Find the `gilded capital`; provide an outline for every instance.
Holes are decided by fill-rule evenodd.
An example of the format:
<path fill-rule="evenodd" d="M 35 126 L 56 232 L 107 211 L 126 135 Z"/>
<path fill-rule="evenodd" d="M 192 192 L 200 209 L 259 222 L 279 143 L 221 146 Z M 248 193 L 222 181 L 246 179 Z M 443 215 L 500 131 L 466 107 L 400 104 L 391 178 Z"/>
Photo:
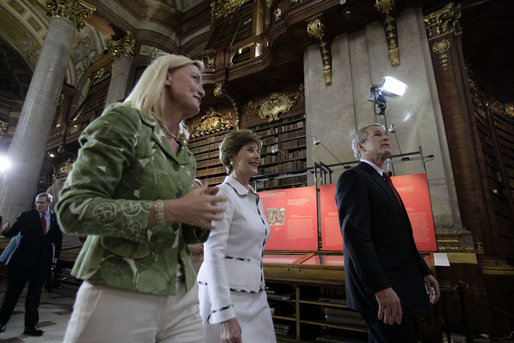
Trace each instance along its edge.
<path fill-rule="evenodd" d="M 85 27 L 85 22 L 86 18 L 93 14 L 96 9 L 92 6 L 83 1 L 69 0 L 46 0 L 47 14 L 48 16 L 61 17 L 66 19 L 76 25 L 79 30 Z"/>
<path fill-rule="evenodd" d="M 109 41 L 104 49 L 107 49 L 109 53 L 112 53 L 116 59 L 123 57 L 127 57 L 134 56 L 135 52 L 135 46 L 136 42 L 132 35 L 131 31 L 127 31 L 127 34 L 122 38 L 116 41 Z"/>
<path fill-rule="evenodd" d="M 460 24 L 461 12 L 461 4 L 450 3 L 440 10 L 432 13 L 424 17 L 425 27 L 429 40 L 438 38 L 438 37 L 452 33 L 456 34 L 460 34 L 462 32 L 462 28 Z"/>

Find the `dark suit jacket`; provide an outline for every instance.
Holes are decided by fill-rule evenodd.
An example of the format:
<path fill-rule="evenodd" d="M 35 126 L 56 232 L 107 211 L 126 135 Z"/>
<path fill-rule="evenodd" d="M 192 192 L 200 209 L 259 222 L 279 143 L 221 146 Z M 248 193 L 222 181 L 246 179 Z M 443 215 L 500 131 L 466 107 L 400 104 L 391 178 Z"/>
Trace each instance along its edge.
<path fill-rule="evenodd" d="M 393 192 L 389 187 L 386 180 L 367 164 L 362 161 L 359 165 L 343 173 L 338 180 L 336 191 L 336 200 L 344 246 L 345 272 L 345 281 L 348 306 L 358 311 L 376 315 L 378 311 L 378 304 L 374 296 L 375 292 L 391 287 L 395 290 L 400 299 L 404 316 L 419 316 L 427 313 L 429 308 L 429 299 L 426 293 L 423 277 L 431 272 L 415 246 L 411 225 L 404 206 L 398 202 Z"/>
<path fill-rule="evenodd" d="M 19 246 L 13 254 L 9 263 L 9 267 L 21 268 L 44 267 L 50 267 L 52 259 L 52 242 L 55 246 L 55 257 L 59 259 L 62 242 L 62 233 L 57 221 L 55 212 L 51 211 L 50 230 L 43 236 L 40 216 L 38 210 L 29 210 L 21 213 L 16 220 L 11 229 L 3 232 L 3 235 L 8 238 L 15 237 L 20 231 L 22 237 Z"/>

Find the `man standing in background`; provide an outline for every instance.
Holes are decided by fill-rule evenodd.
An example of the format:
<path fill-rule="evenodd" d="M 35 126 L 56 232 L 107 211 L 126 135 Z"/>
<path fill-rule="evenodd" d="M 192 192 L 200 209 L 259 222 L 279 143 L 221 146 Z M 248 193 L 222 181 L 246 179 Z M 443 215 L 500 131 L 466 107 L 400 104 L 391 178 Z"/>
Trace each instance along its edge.
<path fill-rule="evenodd" d="M 418 339 L 417 317 L 427 314 L 429 310 L 429 303 L 435 303 L 440 296 L 439 285 L 415 245 L 411 224 L 401 198 L 391 182 L 389 175 L 382 170 L 382 166 L 391 153 L 389 139 L 381 124 L 369 124 L 359 129 L 353 137 L 352 146 L 355 155 L 361 162 L 356 166 L 341 175 L 336 186 L 336 200 L 344 246 L 346 295 L 349 307 L 361 313 L 369 329 L 369 342 L 402 342 L 417 343 Z"/>
<path fill-rule="evenodd" d="M 11 316 L 22 291 L 28 281 L 28 288 L 25 305 L 25 334 L 36 336 L 40 336 L 45 332 L 37 326 L 39 315 L 38 309 L 40 301 L 41 291 L 45 281 L 48 271 L 51 267 L 52 263 L 56 263 L 61 251 L 62 233 L 57 222 L 56 214 L 49 208 L 53 197 L 48 193 L 41 193 L 36 196 L 36 209 L 22 212 L 11 227 L 7 222 L 3 227 L 2 234 L 9 239 L 19 234 L 19 244 L 7 259 L 8 273 L 7 289 L 0 310 L 0 332 L 5 331 L 6 325 Z"/>

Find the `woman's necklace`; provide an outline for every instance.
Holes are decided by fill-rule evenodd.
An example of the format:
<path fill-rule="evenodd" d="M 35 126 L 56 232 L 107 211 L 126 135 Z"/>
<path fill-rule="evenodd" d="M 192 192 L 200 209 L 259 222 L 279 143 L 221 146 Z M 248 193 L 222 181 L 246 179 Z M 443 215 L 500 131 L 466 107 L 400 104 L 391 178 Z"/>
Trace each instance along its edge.
<path fill-rule="evenodd" d="M 161 127 L 165 133 L 165 134 L 168 138 L 168 139 L 172 138 L 176 140 L 177 140 L 177 138 L 176 134 L 171 133 L 171 132 L 168 127 L 165 127 L 167 126 L 161 124 L 160 127 L 161 125 Z"/>

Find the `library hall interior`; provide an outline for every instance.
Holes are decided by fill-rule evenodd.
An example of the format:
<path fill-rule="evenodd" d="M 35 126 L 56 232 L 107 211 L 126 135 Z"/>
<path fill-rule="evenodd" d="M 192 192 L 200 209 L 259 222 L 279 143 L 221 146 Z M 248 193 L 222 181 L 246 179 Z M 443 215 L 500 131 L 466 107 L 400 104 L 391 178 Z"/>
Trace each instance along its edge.
<path fill-rule="evenodd" d="M 514 342 L 514 0 L 1 0 L 0 9 L 0 343 L 44 342 L 213 343 Z"/>

